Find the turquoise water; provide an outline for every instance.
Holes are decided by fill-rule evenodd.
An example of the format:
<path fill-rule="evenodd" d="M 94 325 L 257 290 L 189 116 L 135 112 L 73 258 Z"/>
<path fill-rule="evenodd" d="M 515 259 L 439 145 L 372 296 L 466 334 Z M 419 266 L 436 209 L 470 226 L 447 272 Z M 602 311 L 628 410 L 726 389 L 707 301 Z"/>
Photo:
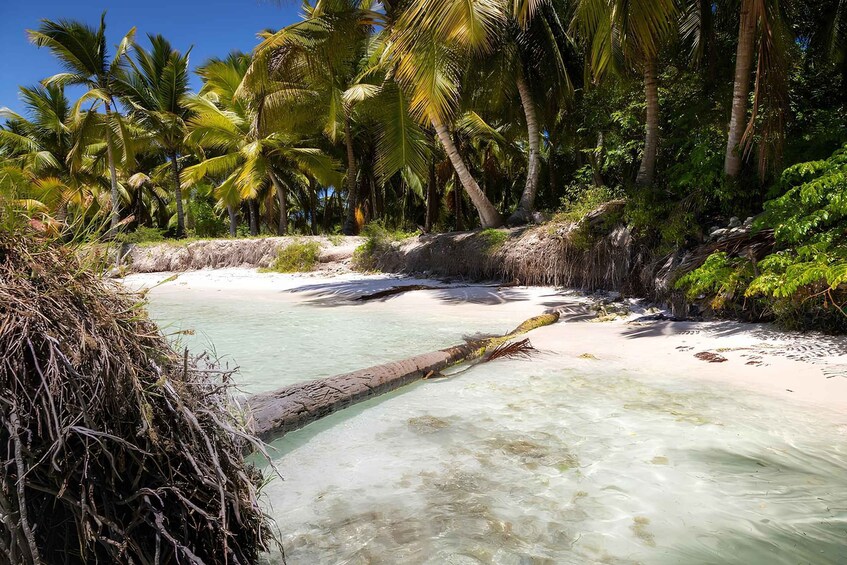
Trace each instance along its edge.
<path fill-rule="evenodd" d="M 770 564 L 847 563 L 847 419 L 843 415 L 673 375 L 646 375 L 633 368 L 611 368 L 542 353 L 531 361 L 509 360 L 482 365 L 455 378 L 419 383 L 336 414 L 273 443 L 274 462 L 285 480 L 273 480 L 266 491 L 269 511 L 277 520 L 289 565 L 334 563 L 517 564 Z M 261 390 L 302 379 L 337 373 L 451 344 L 468 332 L 501 332 L 516 324 L 515 315 L 473 314 L 447 304 L 424 311 L 408 311 L 391 302 L 330 307 L 302 304 L 288 296 L 211 297 L 206 293 L 172 291 L 153 295 L 150 310 L 155 318 L 202 332 L 190 338 L 196 345 L 211 337 L 218 351 L 241 363 L 243 389 Z"/>

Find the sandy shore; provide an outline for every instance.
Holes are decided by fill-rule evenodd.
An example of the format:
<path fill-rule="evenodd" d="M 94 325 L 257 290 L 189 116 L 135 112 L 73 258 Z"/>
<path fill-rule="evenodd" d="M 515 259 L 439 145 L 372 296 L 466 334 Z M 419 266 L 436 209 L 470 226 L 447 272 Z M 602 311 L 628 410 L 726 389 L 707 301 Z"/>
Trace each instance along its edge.
<path fill-rule="evenodd" d="M 847 338 L 781 332 L 767 325 L 732 322 L 676 322 L 664 320 L 635 321 L 647 314 L 656 312 L 635 301 L 618 302 L 614 309 L 630 311 L 611 320 L 601 321 L 597 318 L 597 298 L 548 287 L 511 287 L 457 284 L 384 275 L 347 274 L 329 277 L 324 274 L 281 275 L 236 268 L 185 272 L 153 289 L 151 293 L 176 293 L 186 290 L 197 290 L 314 303 L 345 301 L 400 285 L 415 284 L 437 285 L 439 289 L 408 292 L 382 299 L 394 308 L 415 309 L 449 308 L 472 316 L 499 318 L 515 323 L 549 309 L 559 310 L 563 318 L 558 324 L 534 331 L 529 337 L 537 350 L 560 355 L 569 366 L 576 360 L 588 366 L 598 363 L 644 374 L 706 380 L 735 386 L 826 409 L 844 410 L 847 406 Z M 133 289 L 153 287 L 169 277 L 168 272 L 129 275 L 122 283 Z"/>

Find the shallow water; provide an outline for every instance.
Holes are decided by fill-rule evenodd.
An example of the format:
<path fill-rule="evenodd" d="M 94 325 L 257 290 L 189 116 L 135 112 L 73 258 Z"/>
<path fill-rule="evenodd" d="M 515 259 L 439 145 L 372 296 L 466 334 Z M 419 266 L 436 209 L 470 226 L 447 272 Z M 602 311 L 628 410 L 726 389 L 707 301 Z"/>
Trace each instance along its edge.
<path fill-rule="evenodd" d="M 605 368 L 600 361 L 589 372 L 584 361 L 542 354 L 530 361 L 500 361 L 477 367 L 455 378 L 419 383 L 336 414 L 275 442 L 275 463 L 286 480 L 273 480 L 266 493 L 283 538 L 289 565 L 322 563 L 531 564 L 733 563 L 746 564 L 846 563 L 847 553 L 847 417 L 711 383 Z M 514 324 L 491 317 L 442 320 L 440 309 L 415 316 L 416 328 L 390 302 L 342 309 L 277 303 L 277 299 L 209 300 L 204 308 L 189 295 L 171 303 L 154 295 L 150 311 L 161 320 L 181 319 L 213 337 L 219 353 L 232 353 L 242 363 L 246 388 L 262 389 L 286 379 L 334 373 L 443 346 L 469 331 L 501 331 Z M 260 351 L 274 357 L 275 362 L 251 358 Z M 327 346 L 316 353 L 315 339 Z"/>
<path fill-rule="evenodd" d="M 265 292 L 245 293 L 177 289 L 156 290 L 150 293 L 148 307 L 151 317 L 161 324 L 165 333 L 195 332 L 178 336 L 179 341 L 194 352 L 212 348 L 225 364 L 240 367 L 239 389 L 252 393 L 269 390 L 297 382 L 334 375 L 461 343 L 464 336 L 480 332 L 502 333 L 512 328 L 524 318 L 509 315 L 499 318 L 489 316 L 468 317 L 447 303 L 427 310 L 391 309 L 390 302 L 364 303 L 311 304 L 303 301 L 304 297 L 292 292 L 269 293 Z"/>

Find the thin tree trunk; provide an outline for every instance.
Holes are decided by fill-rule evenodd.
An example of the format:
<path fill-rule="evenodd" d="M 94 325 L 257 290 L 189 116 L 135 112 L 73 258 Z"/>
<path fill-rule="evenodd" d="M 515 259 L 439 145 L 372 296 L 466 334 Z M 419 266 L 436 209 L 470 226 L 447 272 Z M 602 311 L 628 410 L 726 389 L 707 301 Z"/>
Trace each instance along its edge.
<path fill-rule="evenodd" d="M 636 179 L 636 184 L 643 187 L 651 185 L 654 177 L 659 139 L 659 104 L 658 95 L 657 62 L 656 57 L 652 56 L 645 62 L 644 73 L 646 108 L 645 143 L 642 159 Z"/>
<path fill-rule="evenodd" d="M 526 184 L 517 208 L 509 219 L 509 224 L 523 224 L 529 222 L 535 209 L 535 203 L 538 187 L 540 147 L 540 136 L 536 110 L 528 84 L 522 71 L 518 71 L 516 83 L 526 118 L 529 150 Z"/>
<path fill-rule="evenodd" d="M 730 177 L 737 177 L 741 169 L 741 150 L 740 146 L 746 126 L 747 116 L 747 105 L 750 92 L 751 71 L 755 45 L 756 19 L 753 13 L 752 0 L 742 0 L 741 7 L 732 105 L 724 168 L 725 174 Z"/>
<path fill-rule="evenodd" d="M 283 235 L 287 234 L 288 224 L 287 199 L 286 187 L 279 179 L 270 167 L 268 172 L 277 194 L 279 209 L 278 234 Z"/>
<path fill-rule="evenodd" d="M 172 169 L 175 185 L 175 193 L 177 213 L 177 227 L 176 234 L 177 238 L 182 238 L 185 234 L 185 221 L 181 186 L 180 171 L 177 155 L 175 154 L 171 154 Z"/>
<path fill-rule="evenodd" d="M 237 229 L 238 221 L 236 211 L 232 205 L 227 205 L 227 209 L 229 217 L 230 227 L 229 226 L 230 236 L 234 238 L 237 236 Z"/>
<path fill-rule="evenodd" d="M 454 203 L 455 213 L 455 227 L 456 231 L 464 231 L 464 226 L 462 210 L 462 192 L 460 189 L 460 184 L 458 174 L 454 173 L 453 186 Z"/>
<path fill-rule="evenodd" d="M 498 227 L 503 224 L 503 218 L 480 188 L 468 170 L 451 137 L 445 125 L 433 117 L 432 122 L 436 133 L 452 164 L 464 189 L 468 194 L 478 213 L 483 228 Z"/>
<path fill-rule="evenodd" d="M 330 188 L 326 187 L 324 197 L 323 223 L 323 229 L 325 234 L 329 234 L 329 220 L 331 201 L 331 197 L 329 194 L 329 189 Z"/>
<path fill-rule="evenodd" d="M 318 228 L 316 214 L 317 216 L 317 190 L 314 177 L 308 176 L 309 184 L 309 197 L 310 219 L 310 226 L 312 235 L 318 235 Z"/>
<path fill-rule="evenodd" d="M 342 231 L 346 235 L 355 235 L 357 231 L 356 216 L 356 208 L 358 201 L 356 175 L 357 177 L 356 163 L 351 133 L 350 120 L 349 116 L 345 116 L 345 138 L 348 162 L 347 173 L 348 197 L 348 208 Z"/>
<path fill-rule="evenodd" d="M 438 202 L 436 181 L 435 160 L 434 155 L 430 157 L 427 189 L 426 212 L 425 225 L 424 230 L 428 233 L 432 231 L 435 222 L 437 218 L 438 210 Z"/>
<path fill-rule="evenodd" d="M 248 205 L 250 220 L 250 232 L 252 236 L 257 236 L 259 233 L 259 215 L 260 213 L 258 201 L 255 198 L 248 200 Z"/>
<path fill-rule="evenodd" d="M 113 143 L 111 127 L 111 107 L 109 103 L 105 102 L 106 123 L 105 133 L 106 140 L 107 158 L 110 175 L 111 190 L 110 197 L 111 204 L 110 225 L 110 234 L 114 235 L 118 227 L 120 220 L 120 197 L 118 189 L 116 170 L 113 152 Z"/>

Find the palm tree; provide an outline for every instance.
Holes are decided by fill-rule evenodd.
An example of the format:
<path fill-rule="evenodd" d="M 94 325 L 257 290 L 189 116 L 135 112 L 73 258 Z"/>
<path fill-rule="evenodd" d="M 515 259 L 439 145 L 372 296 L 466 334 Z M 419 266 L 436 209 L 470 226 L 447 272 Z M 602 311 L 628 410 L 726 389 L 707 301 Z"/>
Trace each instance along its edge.
<path fill-rule="evenodd" d="M 787 106 L 787 54 L 790 35 L 784 24 L 781 3 L 776 0 L 740 0 L 739 24 L 732 103 L 724 166 L 724 174 L 731 178 L 737 177 L 741 171 L 744 140 L 750 140 L 756 115 L 763 104 L 772 106 L 771 117 L 763 128 L 764 138 L 780 140 L 782 133 L 781 111 Z M 752 66 L 757 45 L 758 47 L 755 91 L 752 116 L 748 119 L 748 102 L 750 98 Z M 763 142 L 760 146 L 760 173 L 765 170 L 767 146 Z"/>
<path fill-rule="evenodd" d="M 8 120 L 6 127 L 0 127 L 0 147 L 6 147 L 6 165 L 14 164 L 31 186 L 33 196 L 54 214 L 57 220 L 65 223 L 68 213 L 68 205 L 72 202 L 79 202 L 85 187 L 82 171 L 71 170 L 69 157 L 75 142 L 71 119 L 71 107 L 61 86 L 55 85 L 44 87 L 39 85 L 31 88 L 20 87 L 20 91 L 29 119 L 6 108 L 0 109 L 0 117 Z"/>
<path fill-rule="evenodd" d="M 457 149 L 448 126 L 454 118 L 460 95 L 460 79 L 462 67 L 468 56 L 490 53 L 507 19 L 501 3 L 494 0 L 479 0 L 472 2 L 455 2 L 451 0 L 424 0 L 405 7 L 388 30 L 389 53 L 386 58 L 391 66 L 391 73 L 407 94 L 412 115 L 423 123 L 431 124 L 457 174 L 460 182 L 477 210 L 483 227 L 497 227 L 503 224 L 503 218 L 479 186 Z"/>
<path fill-rule="evenodd" d="M 639 68 L 643 72 L 646 106 L 645 135 L 644 149 L 636 180 L 636 185 L 645 186 L 652 184 L 658 151 L 659 131 L 658 60 L 660 46 L 671 34 L 677 23 L 677 8 L 675 0 L 580 0 L 577 5 L 573 22 L 573 28 L 586 45 L 588 53 L 588 64 L 597 79 L 610 70 L 623 70 L 616 68 L 616 61 L 622 59 L 630 68 Z"/>
<path fill-rule="evenodd" d="M 55 21 L 44 19 L 38 29 L 28 31 L 30 39 L 37 47 L 47 47 L 59 61 L 66 70 L 45 80 L 45 84 L 66 85 L 73 84 L 82 85 L 88 89 L 75 106 L 77 111 L 85 101 L 93 101 L 92 111 L 102 102 L 105 110 L 106 124 L 105 130 L 106 147 L 111 187 L 111 231 L 116 230 L 120 221 L 120 199 L 114 155 L 115 150 L 114 133 L 122 131 L 121 116 L 112 112 L 119 78 L 123 70 L 125 56 L 132 43 L 135 32 L 134 27 L 123 37 L 111 59 L 107 53 L 105 11 L 97 29 L 80 22 L 69 20 Z"/>
<path fill-rule="evenodd" d="M 130 61 L 133 70 L 119 81 L 120 98 L 129 109 L 136 122 L 149 132 L 155 145 L 159 147 L 169 161 L 173 180 L 177 217 L 176 236 L 182 238 L 185 234 L 185 221 L 181 183 L 181 158 L 186 152 L 185 138 L 187 134 L 186 122 L 190 116 L 190 111 L 184 102 L 188 93 L 189 51 L 183 54 L 173 49 L 168 41 L 160 35 L 149 35 L 152 50 L 148 51 L 139 46 L 135 46 L 135 61 Z"/>
<path fill-rule="evenodd" d="M 359 65 L 365 55 L 374 15 L 352 3 L 342 1 L 320 4 L 306 10 L 304 20 L 263 36 L 264 40 L 255 50 L 253 61 L 239 92 L 239 96 L 256 97 L 263 100 L 263 119 L 287 122 L 293 130 L 302 130 L 305 116 L 334 144 L 343 139 L 346 160 L 347 210 L 342 230 L 349 235 L 356 231 L 356 210 L 359 204 L 358 187 L 358 168 L 354 140 L 358 104 L 375 91 L 376 86 L 358 83 Z"/>
<path fill-rule="evenodd" d="M 215 154 L 184 170 L 183 186 L 189 186 L 206 177 L 223 179 L 214 190 L 220 201 L 231 210 L 242 200 L 255 200 L 265 187 L 274 186 L 279 202 L 279 233 L 286 234 L 288 218 L 287 209 L 288 190 L 292 183 L 301 181 L 297 174 L 308 174 L 328 184 L 337 183 L 338 175 L 336 162 L 319 149 L 304 143 L 297 136 L 286 132 L 262 118 L 262 100 L 247 101 L 234 95 L 250 63 L 249 55 L 231 54 L 226 60 L 213 59 L 197 71 L 206 81 L 200 95 L 187 97 L 185 103 L 195 113 L 188 121 L 188 142 Z"/>
<path fill-rule="evenodd" d="M 561 18 L 569 16 L 570 5 L 554 5 L 553 0 L 517 0 L 513 3 L 507 30 L 508 41 L 515 47 L 508 50 L 516 59 L 513 69 L 515 82 L 524 112 L 527 130 L 528 150 L 526 183 L 517 208 L 508 220 L 510 224 L 528 223 L 534 213 L 540 170 L 540 124 L 532 85 L 547 83 L 552 98 L 563 105 L 566 96 L 573 90 L 566 66 L 565 53 L 569 39 Z"/>

